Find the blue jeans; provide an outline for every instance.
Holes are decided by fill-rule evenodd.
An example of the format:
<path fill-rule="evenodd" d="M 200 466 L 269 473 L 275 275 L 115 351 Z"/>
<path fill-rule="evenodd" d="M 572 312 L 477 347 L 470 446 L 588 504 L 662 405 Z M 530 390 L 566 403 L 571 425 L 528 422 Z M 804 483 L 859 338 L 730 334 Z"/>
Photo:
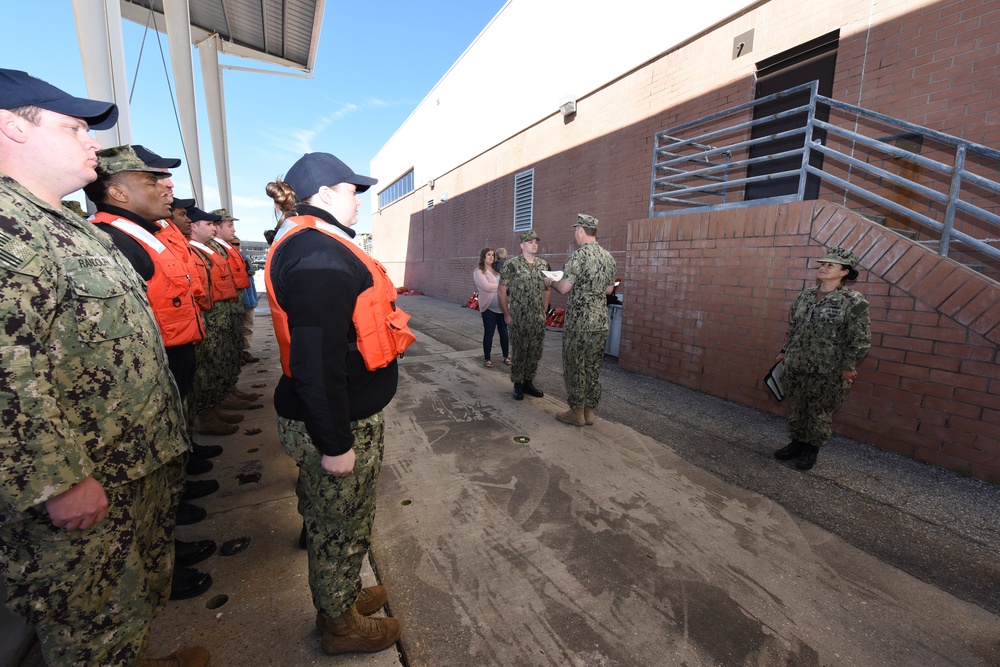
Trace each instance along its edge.
<path fill-rule="evenodd" d="M 483 348 L 485 360 L 490 360 L 491 356 L 494 332 L 499 329 L 501 348 L 505 359 L 509 357 L 509 345 L 508 328 L 502 313 L 498 313 L 490 310 L 486 310 L 481 313 L 484 326 Z"/>

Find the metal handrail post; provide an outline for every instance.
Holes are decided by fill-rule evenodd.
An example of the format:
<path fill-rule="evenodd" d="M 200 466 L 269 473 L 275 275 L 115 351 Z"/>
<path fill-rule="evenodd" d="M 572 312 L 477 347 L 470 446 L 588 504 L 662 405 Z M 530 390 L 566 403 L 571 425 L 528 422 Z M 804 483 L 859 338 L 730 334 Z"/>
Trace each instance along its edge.
<path fill-rule="evenodd" d="M 967 143 L 960 143 L 957 147 L 955 160 L 943 226 L 939 254 L 947 258 L 953 230 L 956 205 L 960 194 L 962 177 L 966 157 Z"/>
<path fill-rule="evenodd" d="M 811 153 L 813 130 L 815 122 L 815 116 L 818 91 L 818 81 L 814 80 L 810 85 L 809 90 L 809 100 L 805 133 L 803 138 L 804 146 L 797 193 L 798 201 L 804 201 L 806 185 L 808 178 L 808 168 L 811 158 Z"/>

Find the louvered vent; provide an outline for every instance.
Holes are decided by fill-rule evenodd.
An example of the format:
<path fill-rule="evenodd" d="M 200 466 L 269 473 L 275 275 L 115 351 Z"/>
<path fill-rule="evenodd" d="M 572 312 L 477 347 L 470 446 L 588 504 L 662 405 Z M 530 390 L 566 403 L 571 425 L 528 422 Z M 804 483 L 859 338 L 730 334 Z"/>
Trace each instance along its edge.
<path fill-rule="evenodd" d="M 514 232 L 531 229 L 533 222 L 533 180 L 534 170 L 530 169 L 515 174 L 514 226 Z"/>

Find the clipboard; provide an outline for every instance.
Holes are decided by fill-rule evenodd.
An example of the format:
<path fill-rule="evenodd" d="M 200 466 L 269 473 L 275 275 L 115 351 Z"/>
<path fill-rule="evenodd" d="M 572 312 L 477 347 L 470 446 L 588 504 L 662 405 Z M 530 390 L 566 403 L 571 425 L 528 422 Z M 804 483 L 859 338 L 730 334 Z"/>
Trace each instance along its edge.
<path fill-rule="evenodd" d="M 780 402 L 784 399 L 783 381 L 784 366 L 783 361 L 777 361 L 771 368 L 764 377 L 764 383 L 773 396 Z"/>

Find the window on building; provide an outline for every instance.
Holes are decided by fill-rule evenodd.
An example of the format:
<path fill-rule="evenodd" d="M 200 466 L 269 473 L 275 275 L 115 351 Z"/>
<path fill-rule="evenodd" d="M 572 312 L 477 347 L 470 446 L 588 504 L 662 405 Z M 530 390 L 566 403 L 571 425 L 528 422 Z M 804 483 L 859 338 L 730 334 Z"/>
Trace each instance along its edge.
<path fill-rule="evenodd" d="M 412 169 L 387 187 L 379 192 L 379 208 L 382 208 L 411 192 L 414 190 L 414 174 Z"/>
<path fill-rule="evenodd" d="M 514 177 L 514 232 L 532 229 L 533 221 L 533 183 L 534 169 L 530 169 L 517 173 Z"/>

